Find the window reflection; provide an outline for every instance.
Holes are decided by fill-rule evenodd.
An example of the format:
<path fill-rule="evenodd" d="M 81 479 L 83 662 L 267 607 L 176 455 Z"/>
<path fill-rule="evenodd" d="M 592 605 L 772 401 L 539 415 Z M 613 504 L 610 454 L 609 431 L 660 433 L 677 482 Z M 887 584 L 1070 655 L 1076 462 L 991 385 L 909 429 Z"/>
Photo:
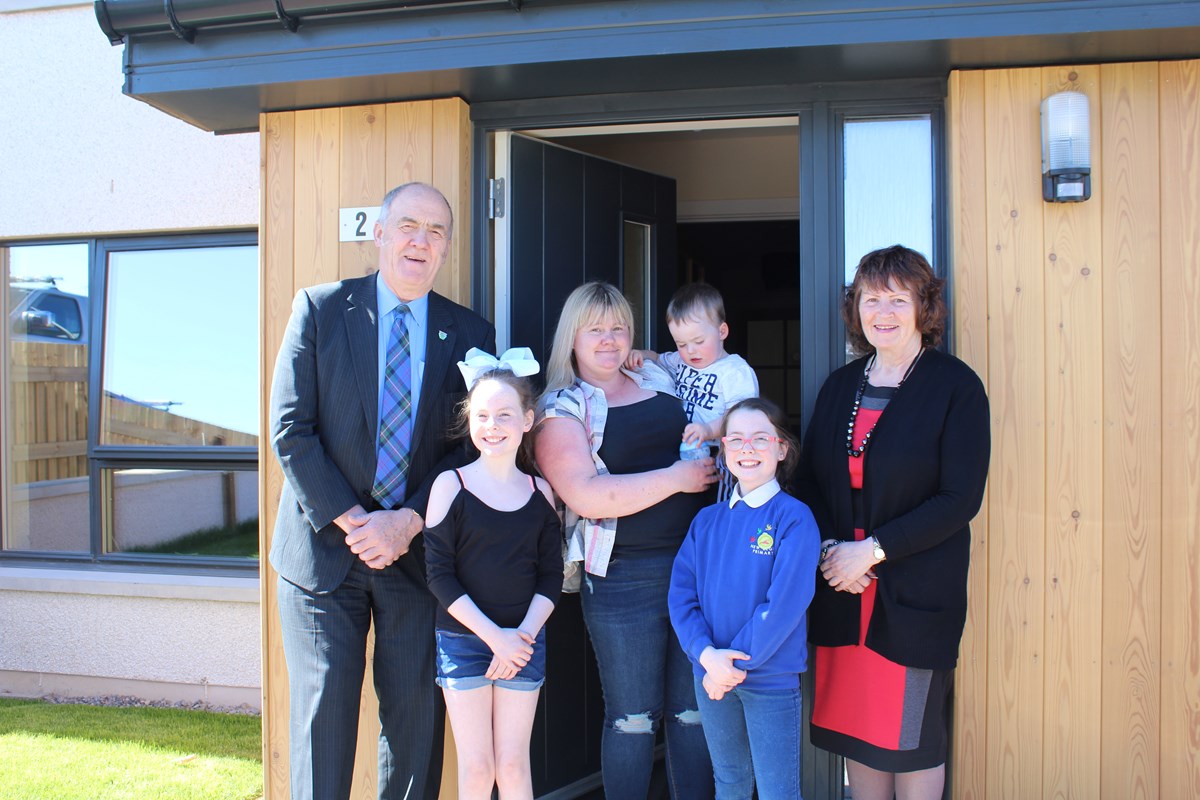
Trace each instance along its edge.
<path fill-rule="evenodd" d="M 258 253 L 249 235 L 178 237 L 175 248 L 150 249 L 162 241 L 116 240 L 0 247 L 7 324 L 0 328 L 0 350 L 4 358 L 0 438 L 0 551 L 25 554 L 48 553 L 96 558 L 110 553 L 258 557 L 256 452 L 258 417 Z M 184 450 L 163 454 L 163 445 L 245 448 L 220 455 L 221 469 L 212 467 L 212 451 Z M 88 296 L 98 257 L 106 272 L 106 292 Z M 91 427 L 89 400 L 97 399 L 102 423 L 99 434 Z M 91 329 L 103 310 L 103 337 Z M 88 452 L 94 444 L 131 447 Z M 104 365 L 97 375 L 88 368 L 93 359 Z M 98 471 L 89 457 L 104 460 Z M 144 470 L 149 461 L 163 467 Z"/>
<path fill-rule="evenodd" d="M 241 470 L 120 469 L 104 471 L 103 480 L 111 489 L 106 515 L 107 522 L 106 552 L 258 558 L 258 471 Z"/>
<path fill-rule="evenodd" d="M 85 552 L 89 550 L 88 520 L 89 500 L 87 448 L 88 434 L 88 360 L 87 335 L 88 247 L 85 243 L 19 246 L 0 251 L 0 258 L 7 260 L 6 301 L 8 320 L 4 336 L 8 379 L 4 389 L 5 467 L 3 547 L 18 551 Z"/>
<path fill-rule="evenodd" d="M 847 120 L 844 125 L 844 246 L 846 283 L 852 280 L 857 263 L 867 252 L 895 244 L 902 244 L 923 253 L 933 264 L 933 174 L 931 118 L 925 115 L 911 118 L 880 118 Z"/>
<path fill-rule="evenodd" d="M 109 254 L 105 322 L 101 444 L 123 445 L 256 446 L 258 418 L 258 339 L 257 248 L 235 247 L 119 251 Z"/>
<path fill-rule="evenodd" d="M 651 226 L 646 224 L 625 220 L 623 224 L 623 293 L 631 305 L 634 315 L 634 337 L 633 348 L 645 349 L 650 339 L 651 313 L 648 289 L 649 283 Z"/>

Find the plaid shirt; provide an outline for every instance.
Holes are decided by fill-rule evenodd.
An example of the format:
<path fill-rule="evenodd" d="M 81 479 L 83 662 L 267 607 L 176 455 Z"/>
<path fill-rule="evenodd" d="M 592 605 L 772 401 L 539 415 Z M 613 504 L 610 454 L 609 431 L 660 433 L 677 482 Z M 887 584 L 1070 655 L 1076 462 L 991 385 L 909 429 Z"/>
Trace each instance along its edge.
<path fill-rule="evenodd" d="M 540 399 L 536 425 L 550 418 L 570 418 L 582 424 L 589 441 L 592 459 L 598 475 L 606 475 L 610 472 L 599 455 L 603 440 L 608 411 L 608 405 L 603 390 L 576 377 L 575 385 L 547 393 Z M 583 518 L 564 505 L 563 513 L 564 529 L 567 540 L 566 561 L 575 562 L 582 561 L 585 572 L 605 577 L 614 544 L 618 519 L 614 517 L 599 519 Z M 648 362 L 639 373 L 621 370 L 641 387 L 673 395 L 673 385 L 668 374 L 652 362 Z"/>

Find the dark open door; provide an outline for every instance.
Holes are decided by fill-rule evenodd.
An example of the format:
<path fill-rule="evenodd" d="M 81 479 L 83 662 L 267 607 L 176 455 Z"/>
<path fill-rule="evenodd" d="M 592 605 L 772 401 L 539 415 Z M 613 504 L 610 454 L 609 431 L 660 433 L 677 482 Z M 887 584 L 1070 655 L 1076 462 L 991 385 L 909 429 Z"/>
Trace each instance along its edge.
<path fill-rule="evenodd" d="M 506 237 L 507 270 L 499 257 L 499 284 L 508 281 L 505 289 L 498 288 L 497 328 L 508 322 L 509 345 L 531 347 L 539 359 L 547 355 L 561 306 L 569 293 L 586 280 L 604 280 L 620 287 L 634 306 L 639 347 L 652 347 L 667 337 L 661 309 L 676 287 L 676 193 L 675 180 L 522 135 L 510 134 L 507 139 Z"/>
<path fill-rule="evenodd" d="M 504 179 L 504 217 L 497 217 L 497 323 L 500 346 L 528 346 L 545 365 L 562 304 L 573 289 L 587 280 L 605 280 L 621 288 L 634 306 L 637 347 L 654 347 L 668 338 L 661 310 L 676 287 L 676 181 L 518 134 L 498 136 L 497 162 Z M 593 655 L 583 623 L 578 595 L 564 595 L 548 624 L 547 680 L 544 686 L 531 746 L 535 796 L 572 797 L 577 791 L 599 785 L 600 737 L 603 725 L 603 703 Z"/>

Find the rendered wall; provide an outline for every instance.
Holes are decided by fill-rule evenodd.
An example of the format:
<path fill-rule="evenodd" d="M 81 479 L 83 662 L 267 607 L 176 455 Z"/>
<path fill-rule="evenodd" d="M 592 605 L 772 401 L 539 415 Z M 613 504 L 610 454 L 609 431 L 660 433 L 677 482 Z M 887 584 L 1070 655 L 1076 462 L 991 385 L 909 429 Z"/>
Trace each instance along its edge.
<path fill-rule="evenodd" d="M 199 130 L 121 93 L 123 47 L 113 47 L 99 29 L 91 4 L 52 9 L 0 13 L 0 132 L 0 163 L 4 164 L 0 185 L 0 238 L 126 232 L 171 231 L 206 228 L 254 227 L 258 218 L 258 132 L 220 137 Z"/>
<path fill-rule="evenodd" d="M 121 94 L 121 47 L 112 47 L 98 28 L 91 4 L 15 11 L 11 0 L 0 12 L 0 239 L 245 228 L 257 226 L 259 205 L 258 133 L 214 137 Z M 21 568 L 10 563 L 0 569 L 0 692 L 26 695 L 126 693 L 158 698 L 260 703 L 261 666 L 257 577 L 224 578 Z"/>
<path fill-rule="evenodd" d="M 147 574 L 109 573 L 88 576 L 73 570 L 4 568 L 0 573 L 0 693 L 20 696 L 129 694 L 153 699 L 204 700 L 223 705 L 260 705 L 261 664 L 257 578 L 166 577 Z"/>

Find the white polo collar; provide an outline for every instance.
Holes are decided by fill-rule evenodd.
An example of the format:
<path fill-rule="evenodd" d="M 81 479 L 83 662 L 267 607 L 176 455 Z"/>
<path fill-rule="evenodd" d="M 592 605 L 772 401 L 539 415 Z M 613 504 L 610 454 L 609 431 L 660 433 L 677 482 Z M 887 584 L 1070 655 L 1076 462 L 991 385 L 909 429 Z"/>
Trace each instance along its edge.
<path fill-rule="evenodd" d="M 765 504 L 782 490 L 776 478 L 753 490 L 743 497 L 740 493 L 740 484 L 735 484 L 728 504 L 731 509 L 740 501 L 752 508 L 758 508 Z"/>

